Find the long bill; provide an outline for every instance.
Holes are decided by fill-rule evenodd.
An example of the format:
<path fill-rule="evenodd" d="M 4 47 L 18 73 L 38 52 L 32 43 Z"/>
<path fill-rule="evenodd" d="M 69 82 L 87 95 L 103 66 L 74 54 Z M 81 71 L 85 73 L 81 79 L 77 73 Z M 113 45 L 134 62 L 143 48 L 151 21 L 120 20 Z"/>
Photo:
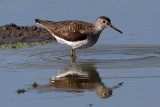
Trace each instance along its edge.
<path fill-rule="evenodd" d="M 121 34 L 124 33 L 111 24 L 109 25 L 108 26 L 108 27 L 113 29 L 121 33 Z"/>

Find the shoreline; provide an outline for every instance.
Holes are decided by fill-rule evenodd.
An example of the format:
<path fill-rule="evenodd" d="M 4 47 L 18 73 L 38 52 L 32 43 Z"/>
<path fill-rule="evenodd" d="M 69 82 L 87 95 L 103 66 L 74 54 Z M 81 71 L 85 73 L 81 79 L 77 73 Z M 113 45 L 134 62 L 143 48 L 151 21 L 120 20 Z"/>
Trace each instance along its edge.
<path fill-rule="evenodd" d="M 56 40 L 52 35 L 50 32 L 43 28 L 35 26 L 36 25 L 30 26 L 19 26 L 13 23 L 10 24 L 8 24 L 0 26 L 0 45 L 4 44 L 15 43 L 22 42 L 20 43 L 28 42 L 26 43 L 39 42 L 43 42 L 47 40 L 53 41 L 51 40 Z"/>

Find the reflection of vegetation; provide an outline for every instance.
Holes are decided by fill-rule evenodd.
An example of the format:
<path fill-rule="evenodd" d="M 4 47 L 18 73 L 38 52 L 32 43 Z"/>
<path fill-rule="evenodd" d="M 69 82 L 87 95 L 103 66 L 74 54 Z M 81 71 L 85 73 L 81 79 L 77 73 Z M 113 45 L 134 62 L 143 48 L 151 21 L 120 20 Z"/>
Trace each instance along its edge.
<path fill-rule="evenodd" d="M 25 43 L 20 42 L 16 43 L 11 44 L 13 43 L 5 44 L 4 44 L 0 46 L 4 49 L 12 48 L 13 49 L 19 48 L 23 46 L 28 46 L 26 47 L 30 48 L 35 45 L 42 45 L 48 43 L 46 44 L 51 44 L 56 45 L 56 42 L 53 42 L 49 40 L 44 41 L 46 42 L 36 42 L 30 43 L 24 42 Z"/>

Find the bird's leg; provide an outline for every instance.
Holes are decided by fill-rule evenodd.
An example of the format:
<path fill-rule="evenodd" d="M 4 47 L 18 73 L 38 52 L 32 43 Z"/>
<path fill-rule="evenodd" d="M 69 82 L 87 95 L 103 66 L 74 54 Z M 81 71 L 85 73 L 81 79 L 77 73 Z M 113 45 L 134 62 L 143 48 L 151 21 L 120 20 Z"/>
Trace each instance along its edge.
<path fill-rule="evenodd" d="M 76 49 L 72 49 L 71 53 L 71 57 L 74 61 L 76 59 L 75 50 Z"/>
<path fill-rule="evenodd" d="M 72 49 L 71 54 L 72 57 L 75 56 L 75 49 Z"/>

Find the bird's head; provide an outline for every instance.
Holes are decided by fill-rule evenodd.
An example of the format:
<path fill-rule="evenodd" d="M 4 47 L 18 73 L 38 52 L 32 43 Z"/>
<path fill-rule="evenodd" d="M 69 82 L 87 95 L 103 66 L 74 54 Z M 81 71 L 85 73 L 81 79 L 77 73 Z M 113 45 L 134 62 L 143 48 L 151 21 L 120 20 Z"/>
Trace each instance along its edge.
<path fill-rule="evenodd" d="M 107 17 L 103 16 L 101 16 L 97 18 L 95 24 L 97 27 L 97 29 L 102 30 L 107 27 L 110 28 L 111 28 L 121 33 L 123 32 L 121 31 L 111 24 L 111 20 Z"/>

